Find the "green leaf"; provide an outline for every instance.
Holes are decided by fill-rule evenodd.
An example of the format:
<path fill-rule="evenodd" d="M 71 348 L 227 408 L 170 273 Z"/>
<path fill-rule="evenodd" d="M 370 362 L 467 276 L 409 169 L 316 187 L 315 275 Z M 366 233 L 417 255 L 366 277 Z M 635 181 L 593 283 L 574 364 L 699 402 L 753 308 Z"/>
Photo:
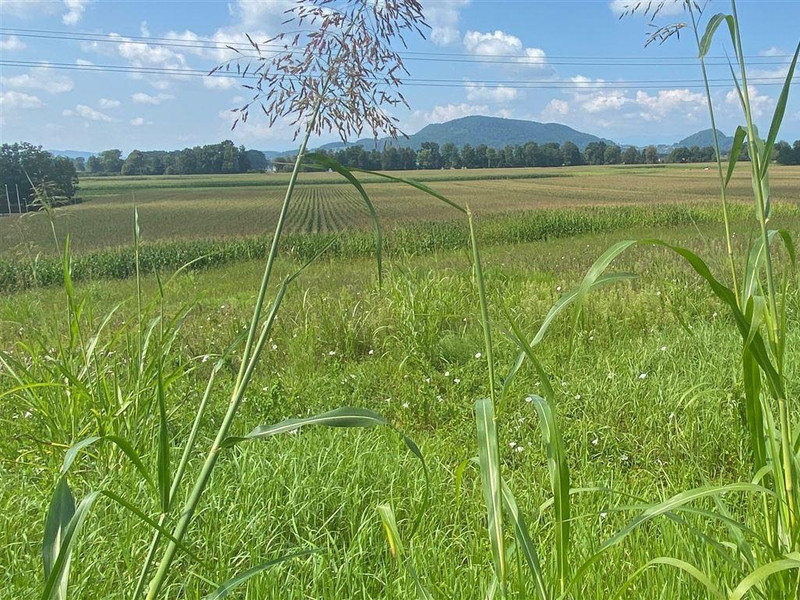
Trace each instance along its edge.
<path fill-rule="evenodd" d="M 157 380 L 157 396 L 159 415 L 157 466 L 158 484 L 161 511 L 165 513 L 169 512 L 170 502 L 170 490 L 171 486 L 170 473 L 170 453 L 168 423 L 163 375 L 163 366 L 159 357 Z"/>
<path fill-rule="evenodd" d="M 298 552 L 282 556 L 271 560 L 251 568 L 221 584 L 214 592 L 204 597 L 204 600 L 220 600 L 228 595 L 234 588 L 266 570 L 272 567 L 287 561 L 320 552 L 316 549 L 312 549 Z"/>
<path fill-rule="evenodd" d="M 518 546 L 528 565 L 535 579 L 535 589 L 540 600 L 549 600 L 549 596 L 544 575 L 542 571 L 537 552 L 529 535 L 526 523 L 523 516 L 518 507 L 512 492 L 504 480 L 501 480 L 501 487 L 504 506 L 514 525 L 517 542 Z"/>
<path fill-rule="evenodd" d="M 75 512 L 74 498 L 69 487 L 66 477 L 61 476 L 57 484 L 49 508 L 46 519 L 42 548 L 43 556 L 45 581 L 49 580 L 53 572 L 57 558 L 64 542 L 65 533 Z M 61 600 L 66 600 L 68 563 L 65 571 L 55 586 L 55 591 L 52 597 Z"/>
<path fill-rule="evenodd" d="M 570 524 L 570 479 L 568 466 L 562 438 L 556 421 L 552 404 L 539 396 L 531 395 L 530 397 L 539 417 L 543 442 L 545 446 L 552 491 L 554 499 L 555 529 L 555 552 L 556 570 L 560 585 L 561 594 L 565 592 L 569 576 Z"/>
<path fill-rule="evenodd" d="M 710 18 L 704 33 L 699 44 L 699 51 L 698 58 L 704 58 L 708 52 L 713 39 L 714 34 L 719 26 L 723 21 L 727 20 L 730 26 L 733 16 L 722 13 L 718 13 Z"/>
<path fill-rule="evenodd" d="M 765 177 L 770 163 L 771 153 L 781 125 L 784 116 L 789 93 L 796 65 L 800 51 L 800 43 L 798 43 L 793 59 L 787 72 L 786 78 L 777 102 L 769 132 L 763 150 L 760 177 Z"/>
<path fill-rule="evenodd" d="M 390 505 L 383 504 L 376 507 L 382 522 L 390 547 L 390 551 L 392 555 L 400 564 L 404 564 L 408 570 L 415 584 L 417 595 L 420 600 L 433 600 L 433 596 L 424 588 L 416 571 L 410 561 L 403 559 L 404 552 L 403 545 L 398 529 L 394 512 Z"/>
<path fill-rule="evenodd" d="M 118 447 L 131 461 L 137 470 L 151 487 L 155 487 L 153 482 L 143 463 L 138 454 L 130 443 L 125 439 L 119 436 L 113 435 L 107 435 L 103 436 L 92 436 L 84 439 L 71 446 L 65 454 L 64 460 L 60 472 L 61 477 L 66 476 L 74 461 L 82 450 L 97 442 L 107 441 L 112 443 Z"/>
<path fill-rule="evenodd" d="M 145 523 L 176 544 L 179 548 L 196 562 L 203 565 L 203 561 L 184 544 L 179 540 L 173 536 L 169 530 L 147 515 L 132 503 L 115 493 L 107 490 L 101 490 L 100 493 L 118 504 L 136 516 Z"/>
<path fill-rule="evenodd" d="M 747 130 L 741 126 L 737 126 L 728 158 L 728 168 L 724 182 L 724 186 L 727 187 L 734 172 L 737 161 L 747 134 Z"/>
<path fill-rule="evenodd" d="M 568 306 L 578 298 L 579 286 L 567 292 L 551 307 L 536 334 L 530 342 L 530 346 L 534 346 L 541 342 L 550 326 L 558 315 L 564 311 Z M 591 284 L 589 289 L 593 290 L 602 286 L 636 278 L 636 275 L 625 273 L 617 273 L 600 276 Z M 505 391 L 509 386 L 524 362 L 527 354 L 521 350 L 518 356 L 503 384 Z M 521 335 L 519 339 L 523 339 Z"/>
<path fill-rule="evenodd" d="M 307 158 L 323 166 L 335 171 L 344 177 L 354 186 L 361 196 L 365 203 L 373 221 L 375 232 L 378 275 L 379 286 L 382 286 L 382 256 L 383 242 L 381 225 L 375 208 L 368 195 L 359 180 L 353 176 L 351 171 L 332 158 L 324 154 L 318 153 L 308 153 Z"/>
<path fill-rule="evenodd" d="M 79 534 L 91 507 L 98 496 L 100 492 L 92 492 L 82 499 L 75 510 L 61 536 L 61 540 L 55 560 L 52 562 L 50 572 L 46 579 L 45 585 L 42 596 L 42 600 L 65 600 L 67 582 L 69 575 L 70 558 Z"/>
<path fill-rule="evenodd" d="M 794 552 L 787 555 L 786 558 L 771 562 L 763 565 L 751 573 L 741 581 L 729 596 L 729 600 L 740 600 L 755 586 L 763 582 L 772 575 L 784 571 L 795 569 L 800 569 L 800 553 Z"/>
<path fill-rule="evenodd" d="M 486 398 L 477 400 L 475 404 L 480 473 L 485 502 L 488 514 L 488 529 L 491 548 L 495 565 L 495 570 L 501 589 L 505 590 L 506 582 L 506 568 L 504 546 L 500 465 L 499 450 L 493 405 L 490 399 Z"/>
<path fill-rule="evenodd" d="M 621 597 L 624 592 L 633 582 L 637 578 L 645 571 L 653 566 L 662 565 L 671 566 L 687 573 L 704 586 L 710 595 L 721 600 L 725 600 L 725 596 L 717 587 L 706 574 L 693 565 L 685 561 L 670 557 L 660 557 L 650 561 L 645 565 L 636 570 L 632 576 L 624 583 L 610 599 L 611 600 Z"/>
<path fill-rule="evenodd" d="M 391 556 L 401 562 L 404 552 L 403 544 L 398 530 L 395 516 L 391 506 L 383 504 L 376 507 L 378 513 L 382 523 L 389 544 Z"/>
<path fill-rule="evenodd" d="M 380 172 L 354 168 L 352 171 L 365 173 L 373 175 L 397 182 L 409 185 L 431 196 L 436 198 L 466 215 L 467 209 L 457 204 L 435 191 L 431 188 L 421 183 L 414 180 L 390 175 Z"/>
<path fill-rule="evenodd" d="M 291 432 L 305 426 L 312 425 L 321 425 L 329 427 L 339 427 L 348 428 L 355 427 L 368 428 L 380 425 L 388 425 L 388 421 L 378 413 L 367 409 L 351 407 L 341 407 L 315 416 L 304 418 L 292 418 L 273 425 L 264 425 L 257 427 L 243 437 L 229 437 L 222 443 L 222 447 L 230 447 L 244 441 L 256 439 L 260 439 Z"/>

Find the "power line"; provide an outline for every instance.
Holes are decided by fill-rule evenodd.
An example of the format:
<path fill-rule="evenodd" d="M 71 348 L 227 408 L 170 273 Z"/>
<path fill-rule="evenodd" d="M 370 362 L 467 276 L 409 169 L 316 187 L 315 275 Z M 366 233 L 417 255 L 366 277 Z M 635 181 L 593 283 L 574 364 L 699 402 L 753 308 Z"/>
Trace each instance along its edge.
<path fill-rule="evenodd" d="M 696 57 L 664 57 L 564 56 L 553 55 L 540 58 L 520 55 L 477 53 L 456 53 L 404 51 L 399 54 L 406 61 L 461 63 L 508 64 L 537 66 L 560 65 L 583 66 L 693 66 L 696 62 Z M 98 34 L 87 32 L 74 32 L 49 30 L 12 28 L 0 28 L 0 35 L 82 42 L 144 45 L 158 47 L 190 49 L 221 50 L 231 49 L 252 51 L 253 47 L 249 44 L 240 42 L 213 40 L 201 38 L 194 39 L 136 36 L 123 36 L 116 34 Z M 757 57 L 757 60 L 750 60 L 748 64 L 759 65 L 781 65 L 789 55 L 775 55 L 768 57 Z M 302 48 L 273 44 L 260 44 L 259 47 L 271 52 L 279 52 L 283 51 L 300 52 Z M 707 57 L 706 65 L 711 66 L 728 66 L 727 57 Z M 245 58 L 256 58 L 258 54 L 244 54 Z M 717 63 L 711 61 L 716 59 L 725 61 Z"/>
<path fill-rule="evenodd" d="M 673 86 L 699 89 L 704 87 L 703 79 L 664 79 L 632 80 L 605 82 L 575 82 L 544 80 L 475 80 L 432 78 L 408 78 L 403 81 L 403 85 L 418 86 L 535 89 L 587 90 L 626 89 L 632 87 L 643 89 L 655 89 Z M 80 64 L 38 61 L 24 61 L 0 60 L 0 66 L 12 68 L 50 68 L 60 70 L 112 73 L 145 74 L 178 77 L 207 77 L 209 72 L 200 69 L 117 65 Z M 779 77 L 754 77 L 748 80 L 761 86 L 783 85 L 784 79 Z M 211 77 L 258 79 L 257 75 L 250 74 L 243 76 L 233 71 L 217 71 Z M 727 79 L 712 79 L 708 82 L 713 87 L 729 87 L 733 84 Z M 800 74 L 793 79 L 800 81 Z"/>

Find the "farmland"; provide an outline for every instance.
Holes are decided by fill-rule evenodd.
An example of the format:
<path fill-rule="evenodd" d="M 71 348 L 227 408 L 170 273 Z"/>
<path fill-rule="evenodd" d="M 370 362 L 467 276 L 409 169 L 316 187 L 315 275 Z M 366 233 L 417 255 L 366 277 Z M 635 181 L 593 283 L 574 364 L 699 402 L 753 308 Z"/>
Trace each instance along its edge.
<path fill-rule="evenodd" d="M 134 202 L 138 207 L 145 242 L 188 240 L 222 240 L 269 234 L 274 226 L 288 176 L 283 174 L 249 175 L 210 176 L 82 178 L 80 188 L 81 204 L 60 210 L 56 222 L 60 237 L 69 232 L 75 253 L 132 245 L 132 215 Z M 702 165 L 662 167 L 593 167 L 405 172 L 396 174 L 436 185 L 436 190 L 458 203 L 467 204 L 479 215 L 504 214 L 551 209 L 659 205 L 716 205 L 716 174 Z M 336 173 L 307 173 L 300 176 L 300 186 L 289 216 L 287 231 L 312 233 L 370 228 L 370 215 L 355 190 Z M 422 222 L 453 220 L 453 211 L 412 188 L 367 175 L 361 177 L 384 225 L 388 228 Z M 32 215 L 0 219 L 0 258 L 41 252 L 53 253 L 52 235 L 46 215 Z M 790 167 L 773 169 L 772 185 L 776 198 L 789 198 L 800 186 L 800 174 Z M 744 203 L 751 192 L 747 169 L 738 169 L 731 186 L 731 200 Z"/>
<path fill-rule="evenodd" d="M 315 263 L 290 287 L 232 434 L 241 436 L 257 425 L 349 405 L 374 409 L 419 445 L 430 471 L 430 501 L 414 538 L 403 541 L 424 586 L 438 598 L 482 598 L 493 578 L 479 468 L 468 461 L 476 454 L 474 401 L 486 395 L 487 364 L 468 240 L 453 210 L 412 189 L 364 176 L 367 190 L 388 232 L 383 286 L 378 286 L 368 212 L 352 189 L 327 174 L 304 174 L 288 225 L 296 241 L 344 232 L 343 240 L 366 240 L 363 249 Z M 552 380 L 574 489 L 573 522 L 573 559 L 581 561 L 640 512 L 642 506 L 699 486 L 751 480 L 738 360 L 742 346 L 726 308 L 677 254 L 648 246 L 632 248 L 615 261 L 613 270 L 639 276 L 592 292 L 577 327 L 568 314 L 558 319 L 535 352 Z M 247 326 L 263 266 L 264 247 L 231 263 L 157 279 L 148 267 L 142 281 L 143 314 L 137 313 L 137 281 L 89 277 L 76 285 L 76 306 L 82 301 L 80 336 L 99 340 L 94 362 L 84 365 L 72 345 L 64 291 L 59 285 L 7 294 L 0 306 L 0 347 L 24 383 L 4 371 L 0 378 L 0 425 L 7 434 L 0 449 L 0 587 L 9 598 L 38 598 L 44 513 L 67 447 L 88 435 L 109 432 L 131 438 L 151 468 L 157 443 L 151 357 L 138 372 L 136 336 L 159 321 L 174 338 L 168 355 L 167 414 L 175 463 L 213 366 Z M 237 591 L 244 598 L 411 598 L 415 582 L 390 554 L 376 506 L 390 503 L 406 537 L 426 490 L 424 472 L 395 430 L 302 429 L 291 434 L 236 447 L 223 455 L 187 540 L 201 563 L 179 558 L 167 597 L 200 597 L 218 583 L 254 565 L 300 548 L 320 551 L 260 574 Z M 619 240 L 658 238 L 698 251 L 720 279 L 726 280 L 725 251 L 713 170 L 678 166 L 667 168 L 563 168 L 472 173 L 422 172 L 412 175 L 477 213 L 491 320 L 497 327 L 495 357 L 499 378 L 506 377 L 520 349 L 503 333 L 511 319 L 531 338 L 556 300 L 579 283 L 597 257 Z M 75 261 L 132 244 L 132 200 L 139 210 L 144 252 L 149 245 L 212 242 L 228 245 L 263 236 L 275 222 L 286 179 L 282 175 L 142 179 L 102 178 L 82 180 L 83 204 L 57 210 L 57 234 L 72 236 Z M 541 393 L 542 381 L 528 364 L 497 403 L 502 468 L 547 567 L 554 562 L 553 511 L 543 440 L 529 395 Z M 605 598 L 624 586 L 636 569 L 658 556 L 676 556 L 724 579 L 738 571 L 718 549 L 698 542 L 703 535 L 726 536 L 725 523 L 705 518 L 715 504 L 706 498 L 691 512 L 646 524 L 585 572 L 574 597 Z M 128 598 L 152 533 L 135 516 L 108 501 L 91 512 L 72 570 L 71 591 L 78 598 Z M 152 516 L 160 510 L 151 490 L 111 446 L 99 446 L 77 460 L 72 482 L 78 496 L 100 487 L 124 495 Z M 44 213 L 0 220 L 0 257 L 9 262 L 55 251 Z M 623 598 L 702 598 L 703 588 L 691 578 L 658 568 L 650 569 Z M 772 170 L 775 225 L 797 232 L 800 170 Z M 753 240 L 749 172 L 741 167 L 731 183 L 735 251 L 742 257 Z M 223 359 L 197 448 L 207 448 L 227 406 L 239 364 Z M 790 397 L 797 397 L 800 338 L 796 327 L 789 332 L 786 372 Z M 745 522 L 761 517 L 756 496 L 727 496 L 726 511 Z M 787 313 L 794 317 L 800 309 L 797 276 L 782 253 L 775 267 L 788 276 Z M 535 597 L 518 554 L 508 560 L 518 597 Z M 426 246 L 417 238 L 458 226 L 455 243 Z M 277 261 L 277 276 L 290 275 L 306 258 L 287 252 Z M 549 224 L 541 239 L 524 231 L 525 223 Z M 196 476 L 203 458 L 199 449 L 187 469 Z"/>

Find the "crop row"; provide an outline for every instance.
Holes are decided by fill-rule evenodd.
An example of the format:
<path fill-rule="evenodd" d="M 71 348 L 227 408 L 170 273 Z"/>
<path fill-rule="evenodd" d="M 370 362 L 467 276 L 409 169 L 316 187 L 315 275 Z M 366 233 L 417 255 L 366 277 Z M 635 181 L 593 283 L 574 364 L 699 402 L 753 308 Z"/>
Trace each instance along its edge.
<path fill-rule="evenodd" d="M 479 236 L 484 245 L 502 245 L 641 227 L 665 227 L 720 222 L 719 209 L 673 205 L 658 206 L 552 210 L 489 216 L 480 222 Z M 282 246 L 284 254 L 300 260 L 308 260 L 329 244 L 327 255 L 331 257 L 364 257 L 375 253 L 374 235 L 368 230 L 341 231 L 344 215 L 363 211 L 354 197 L 339 197 L 337 206 L 347 207 L 337 212 L 326 206 L 328 199 L 320 199 L 310 192 L 300 204 L 300 216 L 292 217 L 304 226 L 284 236 Z M 194 270 L 266 256 L 270 237 L 259 236 L 228 240 L 201 240 L 146 243 L 141 246 L 141 262 L 145 270 L 173 271 L 189 263 Z M 468 232 L 464 222 L 447 221 L 443 222 L 423 222 L 392 228 L 384 234 L 384 251 L 387 256 L 422 253 L 468 247 Z M 57 258 L 39 257 L 34 260 L 0 259 L 0 290 L 8 292 L 40 286 L 59 285 L 62 280 L 62 265 Z M 120 279 L 130 277 L 135 273 L 135 257 L 132 247 L 122 247 L 80 255 L 73 258 L 73 280 Z M 780 218 L 796 218 L 800 212 L 795 206 L 781 205 L 778 211 Z M 748 207 L 732 206 L 734 219 L 747 217 Z M 302 233 L 316 229 L 316 234 Z"/>

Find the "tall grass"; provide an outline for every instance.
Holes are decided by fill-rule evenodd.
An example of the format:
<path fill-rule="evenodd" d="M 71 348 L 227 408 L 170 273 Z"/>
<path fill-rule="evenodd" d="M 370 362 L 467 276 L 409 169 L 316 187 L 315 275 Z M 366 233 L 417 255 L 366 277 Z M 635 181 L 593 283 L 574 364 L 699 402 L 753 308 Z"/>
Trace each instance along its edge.
<path fill-rule="evenodd" d="M 490 321 L 488 279 L 483 272 L 478 227 L 468 207 L 455 204 L 425 184 L 385 174 L 369 174 L 415 187 L 463 214 L 471 253 L 475 311 L 481 324 L 486 371 L 485 396 L 474 402 L 477 464 L 485 506 L 485 526 L 494 571 L 485 596 L 524 597 L 530 589 L 539 600 L 581 597 L 581 583 L 589 569 L 598 565 L 608 553 L 642 530 L 655 531 L 657 518 L 667 517 L 694 543 L 727 567 L 720 573 L 677 556 L 655 556 L 634 568 L 621 587 L 608 591 L 608 598 L 622 597 L 648 570 L 667 567 L 693 579 L 710 597 L 739 600 L 749 595 L 770 599 L 795 598 L 800 590 L 800 527 L 798 520 L 800 451 L 787 392 L 788 273 L 779 271 L 773 242 L 782 242 L 792 269 L 796 258 L 791 233 L 770 229 L 769 158 L 783 115 L 800 45 L 796 51 L 766 140 L 761 139 L 752 121 L 736 7 L 732 1 L 732 14 L 712 17 L 698 45 L 703 57 L 720 23 L 728 25 L 739 70 L 737 83 L 746 123 L 737 134 L 737 144 L 749 143 L 758 234 L 740 263 L 744 271 L 737 281 L 734 258 L 730 282 L 717 278 L 697 253 L 660 240 L 623 241 L 612 246 L 595 261 L 577 288 L 563 296 L 549 311 L 535 335 L 525 334 L 509 315 L 506 334 L 520 350 L 501 383 L 495 358 L 497 324 Z M 172 460 L 176 442 L 170 423 L 170 390 L 178 385 L 190 367 L 170 358 L 185 312 L 167 316 L 164 303 L 166 284 L 158 280 L 158 294 L 148 306 L 137 292 L 137 323 L 110 336 L 126 336 L 128 376 L 121 382 L 101 336 L 114 318 L 113 310 L 94 331 L 87 331 L 87 305 L 76 297 L 68 240 L 60 266 L 67 300 L 66 345 L 59 349 L 47 382 L 28 375 L 24 361 L 0 353 L 0 361 L 17 383 L 15 391 L 28 395 L 47 413 L 50 390 L 64 385 L 77 392 L 72 410 L 99 408 L 114 415 L 115 431 L 91 431 L 73 425 L 72 437 L 79 440 L 66 451 L 46 518 L 43 551 L 45 574 L 43 598 L 66 598 L 76 543 L 96 501 L 106 499 L 131 513 L 154 532 L 132 596 L 153 598 L 182 593 L 171 586 L 174 569 L 185 561 L 203 563 L 186 539 L 220 456 L 240 444 L 286 434 L 309 425 L 361 428 L 390 425 L 384 417 L 369 409 L 342 407 L 317 415 L 261 426 L 237 436 L 234 423 L 289 286 L 328 246 L 319 247 L 302 267 L 276 285 L 272 276 L 288 207 L 312 125 L 308 125 L 273 238 L 249 327 L 215 364 L 175 466 Z M 656 504 L 609 487 L 573 485 L 560 423 L 559 405 L 546 368 L 537 356 L 537 348 L 559 316 L 572 311 L 572 335 L 577 335 L 586 298 L 596 288 L 631 278 L 631 274 L 607 272 L 616 258 L 633 247 L 662 246 L 677 254 L 705 281 L 718 301 L 727 308 L 741 340 L 741 370 L 752 467 L 750 481 L 705 485 L 686 490 Z M 548 543 L 532 539 L 526 517 L 504 475 L 499 426 L 512 398 L 513 380 L 527 363 L 533 367 L 542 393 L 523 396 L 537 414 L 549 478 L 549 499 L 539 508 L 550 520 Z M 77 503 L 68 480 L 78 455 L 105 442 L 116 450 L 104 456 L 111 468 L 126 460 L 139 475 L 139 488 L 122 493 L 110 487 L 91 490 Z M 581 548 L 574 545 L 572 497 L 581 494 L 604 494 L 629 502 L 613 508 L 636 516 L 595 546 Z M 208 411 L 216 376 L 221 366 L 232 359 L 237 366 L 229 402 L 189 492 L 179 493 Z M 393 556 L 412 576 L 418 598 L 433 598 L 425 572 L 417 572 L 408 542 L 418 529 L 428 501 L 424 496 L 408 535 L 403 534 L 390 504 L 376 507 Z M 246 569 L 207 596 L 220 599 L 248 579 L 279 563 L 312 555 L 316 548 L 300 548 Z M 761 509 L 757 523 L 738 520 L 733 498 L 755 496 Z M 401 433 L 406 448 L 420 461 L 426 480 L 429 472 L 418 445 Z M 350 171 L 327 161 L 356 187 L 371 210 L 369 198 Z M 139 231 L 135 231 L 134 272 L 141 273 Z M 135 439 L 145 431 L 153 450 L 143 455 Z M 383 248 L 382 230 L 376 220 L 375 238 L 379 258 Z M 722 197 L 727 237 L 731 208 Z M 139 502 L 143 496 L 156 510 L 155 516 Z M 697 518 L 709 525 L 708 532 L 697 530 Z M 730 175 L 739 152 L 731 152 Z M 462 480 L 469 462 L 458 468 Z M 71 423 L 53 422 L 54 427 L 69 427 Z M 724 189 L 730 176 L 720 177 Z"/>

